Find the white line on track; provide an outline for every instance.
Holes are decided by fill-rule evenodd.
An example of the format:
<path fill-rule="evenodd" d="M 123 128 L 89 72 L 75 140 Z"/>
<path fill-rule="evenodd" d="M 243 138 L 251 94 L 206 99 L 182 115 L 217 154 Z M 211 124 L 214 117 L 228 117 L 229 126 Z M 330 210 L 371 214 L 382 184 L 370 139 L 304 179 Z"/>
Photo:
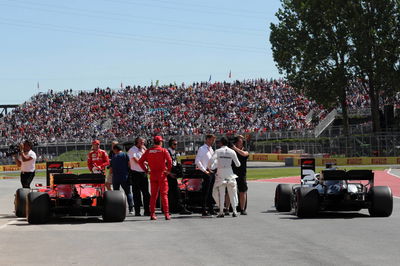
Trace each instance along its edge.
<path fill-rule="evenodd" d="M 0 225 L 0 230 L 1 230 L 7 227 L 7 226 L 12 224 L 16 222 L 15 221 L 11 221 L 7 223 L 1 226 Z"/>

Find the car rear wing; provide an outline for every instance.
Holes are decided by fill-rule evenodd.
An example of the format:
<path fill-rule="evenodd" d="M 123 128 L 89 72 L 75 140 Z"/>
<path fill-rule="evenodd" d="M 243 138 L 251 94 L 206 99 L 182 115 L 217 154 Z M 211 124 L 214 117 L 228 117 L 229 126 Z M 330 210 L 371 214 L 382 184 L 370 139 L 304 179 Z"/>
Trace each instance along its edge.
<path fill-rule="evenodd" d="M 370 170 L 351 170 L 347 171 L 343 170 L 323 170 L 322 172 L 322 176 L 323 180 L 364 180 L 373 181 L 374 179 L 374 173 Z"/>
<path fill-rule="evenodd" d="M 62 173 L 64 174 L 55 174 L 52 176 L 54 185 L 61 184 L 104 184 L 105 182 L 105 175 L 101 174 L 88 173 L 84 174 L 77 175 L 75 174 L 66 174 Z"/>
<path fill-rule="evenodd" d="M 182 174 L 183 178 L 203 178 L 203 177 L 202 173 L 198 170 L 196 168 L 195 159 L 183 159 L 181 160 L 182 170 Z"/>

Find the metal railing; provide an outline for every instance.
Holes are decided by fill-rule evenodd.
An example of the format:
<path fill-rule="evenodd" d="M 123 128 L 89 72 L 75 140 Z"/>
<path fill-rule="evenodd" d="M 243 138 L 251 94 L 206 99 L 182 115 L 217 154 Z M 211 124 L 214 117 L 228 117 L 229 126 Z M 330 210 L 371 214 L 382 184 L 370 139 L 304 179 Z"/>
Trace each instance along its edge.
<path fill-rule="evenodd" d="M 322 132 L 332 124 L 332 123 L 335 119 L 338 113 L 336 109 L 334 109 L 315 127 L 314 132 L 315 137 L 319 137 Z"/>

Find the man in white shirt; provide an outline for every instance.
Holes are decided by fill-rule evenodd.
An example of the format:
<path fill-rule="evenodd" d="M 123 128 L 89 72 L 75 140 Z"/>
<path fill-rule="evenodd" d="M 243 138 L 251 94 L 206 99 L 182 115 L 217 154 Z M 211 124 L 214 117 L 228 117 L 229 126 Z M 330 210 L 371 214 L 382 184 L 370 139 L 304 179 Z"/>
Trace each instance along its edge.
<path fill-rule="evenodd" d="M 35 175 L 35 165 L 37 157 L 35 152 L 33 151 L 32 150 L 33 145 L 30 141 L 26 140 L 20 145 L 20 153 L 16 156 L 14 156 L 15 161 L 17 165 L 17 166 L 21 168 L 21 183 L 23 188 L 30 188 L 30 185 Z"/>
<path fill-rule="evenodd" d="M 140 207 L 142 202 L 143 202 L 144 214 L 146 216 L 150 216 L 150 211 L 149 206 L 150 202 L 149 183 L 146 172 L 139 166 L 138 162 L 146 150 L 144 138 L 138 137 L 135 140 L 135 145 L 130 148 L 128 152 L 130 168 L 130 178 L 132 182 L 133 197 L 134 201 L 135 216 L 141 216 L 140 211 Z M 143 201 L 142 200 L 142 194 L 143 196 Z"/>
<path fill-rule="evenodd" d="M 210 169 L 217 169 L 213 191 L 212 195 L 217 204 L 219 208 L 219 213 L 217 217 L 220 218 L 225 217 L 223 212 L 224 208 L 225 194 L 226 189 L 228 189 L 229 199 L 232 204 L 233 212 L 232 216 L 237 218 L 237 212 L 236 208 L 238 204 L 237 186 L 236 181 L 237 175 L 233 173 L 232 164 L 232 160 L 237 168 L 241 165 L 235 151 L 227 147 L 229 141 L 223 136 L 220 141 L 222 146 L 216 150 L 209 162 L 208 167 Z"/>
<path fill-rule="evenodd" d="M 196 167 L 201 173 L 202 178 L 203 176 L 202 191 L 202 216 L 206 216 L 215 214 L 213 207 L 212 200 L 212 190 L 214 183 L 214 175 L 208 168 L 209 159 L 210 160 L 214 153 L 212 146 L 214 143 L 216 138 L 214 134 L 206 135 L 205 144 L 200 147 L 197 153 L 195 161 Z M 208 207 L 209 211 L 208 214 L 206 208 Z"/>

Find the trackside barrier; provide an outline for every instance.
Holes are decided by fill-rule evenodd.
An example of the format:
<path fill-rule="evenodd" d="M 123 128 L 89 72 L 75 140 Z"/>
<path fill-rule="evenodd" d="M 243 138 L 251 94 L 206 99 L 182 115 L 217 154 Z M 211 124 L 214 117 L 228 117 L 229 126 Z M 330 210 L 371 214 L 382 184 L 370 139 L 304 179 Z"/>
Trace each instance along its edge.
<path fill-rule="evenodd" d="M 81 161 L 83 162 L 64 162 L 64 167 L 72 167 L 74 168 L 87 167 L 87 162 L 85 161 Z M 14 165 L 1 165 L 0 168 L 0 172 L 13 171 L 19 171 L 20 169 L 18 166 Z M 39 163 L 35 165 L 37 170 L 42 170 L 46 169 L 46 163 Z"/>
<path fill-rule="evenodd" d="M 315 158 L 315 162 L 317 166 L 324 166 L 328 163 L 333 163 L 339 166 L 350 165 L 391 165 L 400 164 L 400 157 L 354 157 L 350 158 Z M 281 162 L 285 162 L 285 158 L 293 158 L 293 166 L 300 166 L 300 158 L 301 158 L 299 154 L 263 154 L 250 154 L 249 161 Z M 83 161 L 81 162 L 64 162 L 64 167 L 75 167 L 73 168 L 87 167 L 87 161 Z M 0 172 L 11 171 L 18 171 L 21 169 L 15 165 L 0 165 Z M 46 163 L 40 163 L 36 165 L 36 169 L 39 170 L 46 169 Z M 179 159 L 194 159 L 196 155 L 189 155 L 187 156 L 180 156 Z"/>

